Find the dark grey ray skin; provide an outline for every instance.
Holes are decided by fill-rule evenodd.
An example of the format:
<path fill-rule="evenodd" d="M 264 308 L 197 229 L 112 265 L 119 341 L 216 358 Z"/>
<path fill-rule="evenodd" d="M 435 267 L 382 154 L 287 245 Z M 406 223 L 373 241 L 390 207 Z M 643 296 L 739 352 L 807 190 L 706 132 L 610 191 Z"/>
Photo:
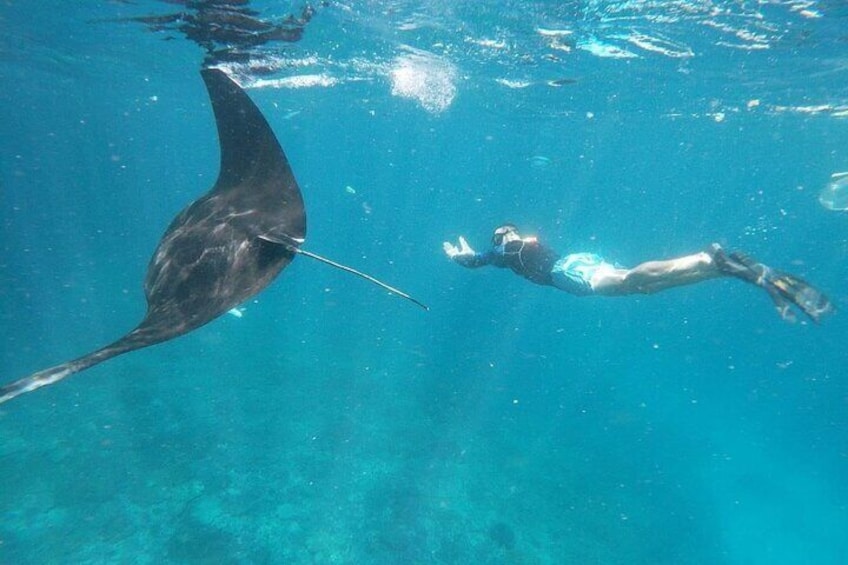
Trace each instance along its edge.
<path fill-rule="evenodd" d="M 162 342 L 189 332 L 209 322 L 264 289 L 293 259 L 306 235 L 306 217 L 301 193 L 284 153 L 266 120 L 244 91 L 219 70 L 207 69 L 201 72 L 213 106 L 221 148 L 221 169 L 216 183 L 210 192 L 184 209 L 170 224 L 150 262 L 144 286 L 148 307 L 144 318 L 138 327 L 116 342 L 80 358 L 39 372 L 0 388 L 0 403 L 59 380 L 120 354 Z"/>

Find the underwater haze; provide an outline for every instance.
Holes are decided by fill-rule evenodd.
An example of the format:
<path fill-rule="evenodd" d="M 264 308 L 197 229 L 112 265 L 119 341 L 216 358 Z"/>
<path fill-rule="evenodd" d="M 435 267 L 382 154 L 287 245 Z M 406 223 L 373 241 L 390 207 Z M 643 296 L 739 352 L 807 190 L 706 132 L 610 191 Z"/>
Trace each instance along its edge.
<path fill-rule="evenodd" d="M 604 0 L 558 1 L 399 0 L 320 3 L 299 40 L 262 46 L 262 70 L 220 61 L 263 112 L 285 150 L 303 193 L 310 225 L 304 248 L 378 276 L 429 305 L 428 313 L 366 282 L 301 256 L 268 288 L 238 309 L 179 339 L 125 355 L 0 406 L 0 564 L 121 563 L 839 564 L 848 562 L 848 299 L 848 214 L 825 206 L 819 194 L 848 168 L 848 7 L 840 0 Z M 135 326 L 145 313 L 143 281 L 150 256 L 175 214 L 214 185 L 219 165 L 218 131 L 199 70 L 209 52 L 174 28 L 156 29 L 137 19 L 189 10 L 192 2 L 9 0 L 0 4 L 0 245 L 0 383 L 4 384 L 108 344 Z M 530 283 L 503 269 L 464 270 L 447 259 L 441 244 L 464 236 L 477 251 L 486 250 L 493 227 L 512 222 L 562 252 L 593 251 L 623 266 L 702 251 L 713 241 L 800 276 L 828 294 L 838 311 L 818 324 L 782 321 L 765 292 L 733 279 L 717 279 L 652 295 L 584 298 Z M 303 11 L 302 2 L 250 2 L 259 18 L 278 20 Z"/>

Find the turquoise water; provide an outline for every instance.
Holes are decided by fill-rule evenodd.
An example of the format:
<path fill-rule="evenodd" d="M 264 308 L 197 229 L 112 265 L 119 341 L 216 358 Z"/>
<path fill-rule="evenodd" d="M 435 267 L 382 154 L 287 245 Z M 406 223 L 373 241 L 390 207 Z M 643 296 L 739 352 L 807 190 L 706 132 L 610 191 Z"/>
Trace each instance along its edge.
<path fill-rule="evenodd" d="M 845 563 L 848 557 L 848 379 L 845 349 L 848 215 L 823 208 L 817 197 L 835 173 L 848 170 L 848 12 L 840 1 L 670 2 L 332 2 L 319 9 L 300 42 L 269 49 L 278 70 L 244 85 L 277 133 L 302 187 L 309 216 L 308 249 L 380 276 L 430 305 L 426 313 L 369 284 L 301 257 L 236 317 L 228 315 L 180 339 L 115 359 L 0 407 L 0 563 Z M 142 282 L 149 257 L 174 214 L 210 187 L 217 175 L 218 149 L 213 116 L 198 70 L 205 53 L 179 35 L 112 20 L 176 10 L 162 2 L 50 2 L 5 2 L 0 11 L 0 195 L 3 212 L 0 271 L 0 351 L 3 383 L 85 353 L 131 330 L 144 314 Z M 734 280 L 717 280 L 656 295 L 621 298 L 576 298 L 494 269 L 467 271 L 447 262 L 440 245 L 461 235 L 482 250 L 494 225 L 511 221 L 563 251 L 594 251 L 623 264 L 695 252 L 716 241 L 803 276 L 828 293 L 840 311 L 819 326 L 781 322 L 765 293 Z M 265 18 L 297 13 L 300 3 L 254 2 Z"/>

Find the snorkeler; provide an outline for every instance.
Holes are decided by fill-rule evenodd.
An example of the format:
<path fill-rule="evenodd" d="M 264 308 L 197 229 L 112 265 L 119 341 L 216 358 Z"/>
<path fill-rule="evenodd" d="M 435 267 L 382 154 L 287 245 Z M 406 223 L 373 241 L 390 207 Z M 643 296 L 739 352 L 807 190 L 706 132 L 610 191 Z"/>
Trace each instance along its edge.
<path fill-rule="evenodd" d="M 509 269 L 536 284 L 552 286 L 578 296 L 594 295 L 617 296 L 632 294 L 647 294 L 723 276 L 732 276 L 765 289 L 774 302 L 778 312 L 784 320 L 795 321 L 795 315 L 791 308 L 793 304 L 815 322 L 834 309 L 827 297 L 798 277 L 778 271 L 737 252 L 726 253 L 718 244 L 711 244 L 706 251 L 673 259 L 644 262 L 631 269 L 617 267 L 595 254 L 583 252 L 562 256 L 539 242 L 535 237 L 521 237 L 515 225 L 507 224 L 497 228 L 492 235 L 492 248 L 484 253 L 476 253 L 463 237 L 459 237 L 458 247 L 446 241 L 442 247 L 449 258 L 464 267 L 473 268 L 489 265 Z"/>

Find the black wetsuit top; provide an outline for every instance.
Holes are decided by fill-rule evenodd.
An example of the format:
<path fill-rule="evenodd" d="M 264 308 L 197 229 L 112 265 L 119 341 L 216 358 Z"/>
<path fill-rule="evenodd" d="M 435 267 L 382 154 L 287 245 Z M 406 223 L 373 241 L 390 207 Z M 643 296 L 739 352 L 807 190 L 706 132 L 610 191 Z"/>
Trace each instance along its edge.
<path fill-rule="evenodd" d="M 501 246 L 497 246 L 484 253 L 455 257 L 456 262 L 466 267 L 475 268 L 487 265 L 491 265 L 502 268 L 509 268 L 517 274 L 537 284 L 544 285 L 553 285 L 551 271 L 554 265 L 560 258 L 559 254 L 534 239 L 511 241 Z"/>

